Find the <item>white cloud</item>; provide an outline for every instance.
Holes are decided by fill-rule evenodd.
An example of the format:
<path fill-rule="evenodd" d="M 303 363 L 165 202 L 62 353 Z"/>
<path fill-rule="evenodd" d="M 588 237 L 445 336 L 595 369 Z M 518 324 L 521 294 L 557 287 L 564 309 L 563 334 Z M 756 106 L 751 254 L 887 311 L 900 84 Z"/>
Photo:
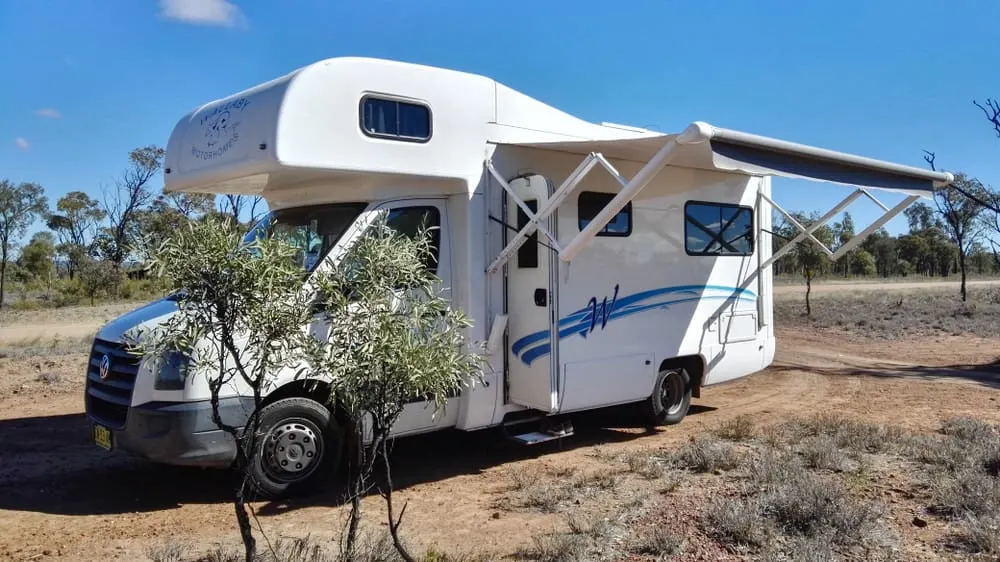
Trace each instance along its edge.
<path fill-rule="evenodd" d="M 28 140 L 22 137 L 17 137 L 14 142 L 17 148 L 23 151 L 30 149 L 30 144 Z"/>
<path fill-rule="evenodd" d="M 245 22 L 244 16 L 238 7 L 226 0 L 160 0 L 161 15 L 167 19 L 197 25 L 212 25 L 230 27 L 241 25 Z"/>
<path fill-rule="evenodd" d="M 61 113 L 57 109 L 53 108 L 43 108 L 35 111 L 35 114 L 40 117 L 54 119 L 58 119 L 62 117 Z"/>

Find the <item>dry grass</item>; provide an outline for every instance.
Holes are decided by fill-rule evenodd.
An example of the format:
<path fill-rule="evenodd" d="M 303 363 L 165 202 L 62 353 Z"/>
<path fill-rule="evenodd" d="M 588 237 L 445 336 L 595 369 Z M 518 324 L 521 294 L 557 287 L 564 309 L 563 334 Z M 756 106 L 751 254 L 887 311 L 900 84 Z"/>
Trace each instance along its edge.
<path fill-rule="evenodd" d="M 258 542 L 258 552 L 255 562 L 345 562 L 344 557 L 335 546 L 307 536 L 302 538 L 281 538 L 269 544 L 263 540 Z M 148 550 L 147 555 L 152 562 L 244 562 L 245 556 L 241 548 L 218 545 L 204 554 L 196 558 L 185 558 L 185 553 L 191 549 L 173 542 L 169 542 L 161 546 Z M 352 562 L 402 562 L 402 558 L 395 549 L 388 534 L 361 533 L 355 551 L 355 556 Z M 411 553 L 420 562 L 486 562 L 491 559 L 483 555 L 475 554 L 454 555 L 431 548 L 422 553 Z"/>
<path fill-rule="evenodd" d="M 755 425 L 753 419 L 750 415 L 741 415 L 722 423 L 714 432 L 717 437 L 728 440 L 740 442 L 748 440 L 755 436 Z"/>
<path fill-rule="evenodd" d="M 941 428 L 942 438 L 924 437 L 912 439 L 908 444 L 907 452 L 915 459 L 927 465 L 930 470 L 925 480 L 931 495 L 930 511 L 956 523 L 960 530 L 961 543 L 971 551 L 1000 556 L 1000 432 L 997 427 L 976 419 L 965 417 L 956 417 L 944 421 Z"/>
<path fill-rule="evenodd" d="M 753 555 L 756 560 L 832 560 L 849 551 L 865 560 L 891 557 L 900 539 L 884 518 L 885 507 L 877 500 L 856 496 L 849 486 L 852 479 L 871 476 L 857 471 L 865 456 L 903 449 L 904 433 L 896 428 L 861 423 L 833 416 L 823 415 L 759 429 L 755 433 L 761 437 L 744 441 L 749 449 L 742 464 L 725 480 L 733 482 L 725 495 L 715 495 L 703 513 L 703 530 L 732 552 Z M 725 431 L 730 435 L 743 435 L 742 431 Z"/>
<path fill-rule="evenodd" d="M 863 292 L 841 292 L 813 296 L 812 301 L 812 317 L 805 317 L 804 297 L 776 299 L 774 309 L 775 321 L 786 327 L 807 326 L 825 328 L 840 328 L 872 338 L 884 339 L 945 334 L 968 334 L 984 337 L 996 337 L 996 318 L 1000 316 L 1000 288 L 972 287 L 968 290 L 969 299 L 963 304 L 956 289 L 923 289 L 910 292 L 899 291 Z"/>
<path fill-rule="evenodd" d="M 532 538 L 533 546 L 518 553 L 518 559 L 529 560 L 540 562 L 577 562 L 583 560 L 588 546 L 586 538 L 578 534 L 552 533 L 553 534 L 537 535 Z"/>
<path fill-rule="evenodd" d="M 686 545 L 685 537 L 664 526 L 653 526 L 639 535 L 630 549 L 635 555 L 652 556 L 662 559 L 683 553 Z"/>
<path fill-rule="evenodd" d="M 668 459 L 677 466 L 697 472 L 714 472 L 718 470 L 729 470 L 736 467 L 740 461 L 739 453 L 731 444 L 704 437 L 697 437 L 678 450 L 670 453 Z"/>
<path fill-rule="evenodd" d="M 64 337 L 44 338 L 40 336 L 27 340 L 22 340 L 14 342 L 6 342 L 0 349 L 0 359 L 10 358 L 15 360 L 75 354 L 82 354 L 89 353 L 95 333 L 80 337 Z"/>

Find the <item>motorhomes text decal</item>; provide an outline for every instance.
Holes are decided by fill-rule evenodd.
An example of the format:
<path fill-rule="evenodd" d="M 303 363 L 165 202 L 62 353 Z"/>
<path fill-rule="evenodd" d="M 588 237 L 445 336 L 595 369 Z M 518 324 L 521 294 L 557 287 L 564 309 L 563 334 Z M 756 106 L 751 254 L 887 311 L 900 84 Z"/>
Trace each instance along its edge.
<path fill-rule="evenodd" d="M 202 115 L 199 119 L 198 123 L 203 132 L 203 143 L 200 148 L 192 145 L 191 153 L 194 157 L 203 160 L 210 160 L 218 158 L 226 154 L 239 140 L 239 127 L 241 122 L 240 118 L 250 101 L 246 98 L 239 98 L 216 107 Z"/>

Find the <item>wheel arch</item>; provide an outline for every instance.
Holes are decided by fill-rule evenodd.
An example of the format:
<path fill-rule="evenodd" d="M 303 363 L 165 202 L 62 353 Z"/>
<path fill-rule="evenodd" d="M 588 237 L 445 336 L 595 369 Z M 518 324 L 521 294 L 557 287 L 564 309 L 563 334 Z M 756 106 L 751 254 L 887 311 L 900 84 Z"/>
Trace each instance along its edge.
<path fill-rule="evenodd" d="M 332 389 L 330 384 L 320 379 L 296 379 L 280 386 L 264 397 L 261 406 L 262 408 L 276 401 L 294 397 L 310 399 L 324 406 L 331 411 L 331 415 L 340 423 L 344 422 L 342 409 L 330 404 Z"/>
<path fill-rule="evenodd" d="M 688 373 L 692 390 L 692 396 L 697 398 L 700 397 L 700 389 L 704 380 L 705 366 L 705 360 L 699 355 L 689 355 L 687 356 L 672 357 L 662 360 L 659 366 L 659 371 L 677 368 L 682 368 Z"/>

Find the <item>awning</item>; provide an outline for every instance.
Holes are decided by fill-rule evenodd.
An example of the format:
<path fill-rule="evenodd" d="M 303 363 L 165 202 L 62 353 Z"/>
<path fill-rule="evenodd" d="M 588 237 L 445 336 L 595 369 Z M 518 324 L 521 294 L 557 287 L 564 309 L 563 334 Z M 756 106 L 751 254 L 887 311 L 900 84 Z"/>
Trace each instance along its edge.
<path fill-rule="evenodd" d="M 632 138 L 590 141 L 570 141 L 527 143 L 517 145 L 584 155 L 596 152 L 610 158 L 646 164 L 670 141 L 676 140 L 678 144 L 669 165 L 741 173 L 749 175 L 771 175 L 898 191 L 928 197 L 938 188 L 953 182 L 952 174 L 913 167 L 713 126 L 702 122 L 694 122 L 681 134 L 661 135 L 646 135 Z"/>
<path fill-rule="evenodd" d="M 702 122 L 695 122 L 679 134 L 667 135 L 651 134 L 622 139 L 523 143 L 505 143 L 519 146 L 584 155 L 583 161 L 560 185 L 541 209 L 534 213 L 520 200 L 488 159 L 485 164 L 488 171 L 529 217 L 527 222 L 486 269 L 490 274 L 500 269 L 534 230 L 542 230 L 563 261 L 571 261 L 618 212 L 630 201 L 667 165 L 759 176 L 771 175 L 857 186 L 855 191 L 807 229 L 764 194 L 758 194 L 790 220 L 802 232 L 760 267 L 765 267 L 804 239 L 812 239 L 834 260 L 843 255 L 917 199 L 931 197 L 936 189 L 950 184 L 954 179 L 953 174 L 922 169 L 712 126 Z M 564 247 L 540 223 L 558 207 L 592 169 L 599 164 L 623 186 L 620 192 Z M 812 233 L 861 195 L 871 197 L 885 212 L 880 218 L 834 252 L 818 241 Z M 867 192 L 866 187 L 907 193 L 903 202 L 890 209 Z M 642 166 L 631 179 L 623 177 L 609 160 L 625 160 L 638 163 Z"/>

